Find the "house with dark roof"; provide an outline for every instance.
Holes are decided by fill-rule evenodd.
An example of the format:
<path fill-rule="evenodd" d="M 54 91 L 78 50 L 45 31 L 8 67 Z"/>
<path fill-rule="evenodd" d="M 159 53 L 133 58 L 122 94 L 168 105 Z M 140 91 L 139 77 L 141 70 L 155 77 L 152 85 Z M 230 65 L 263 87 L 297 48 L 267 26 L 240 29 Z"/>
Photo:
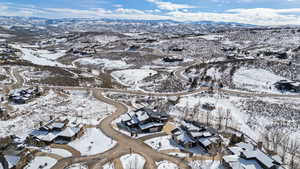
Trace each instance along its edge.
<path fill-rule="evenodd" d="M 172 135 L 172 139 L 179 145 L 183 146 L 185 148 L 192 148 L 198 146 L 202 147 L 202 148 L 208 152 L 213 153 L 214 153 L 215 149 L 220 147 L 221 141 L 220 137 L 218 136 L 217 132 L 210 128 L 190 122 L 184 121 L 180 127 L 175 129 L 171 131 Z"/>
<path fill-rule="evenodd" d="M 24 104 L 28 102 L 32 99 L 41 95 L 42 91 L 37 87 L 33 87 L 31 88 L 21 89 L 17 89 L 11 92 L 8 97 L 9 101 L 14 102 L 16 104 Z"/>
<path fill-rule="evenodd" d="M 229 155 L 224 156 L 222 160 L 222 163 L 225 168 L 232 169 L 237 169 L 241 168 L 250 169 L 277 169 L 281 168 L 280 165 L 282 164 L 281 159 L 276 156 L 272 156 L 267 154 L 260 149 L 249 143 L 242 142 L 238 143 L 234 146 L 228 147 L 228 149 Z"/>
<path fill-rule="evenodd" d="M 127 113 L 121 116 L 121 122 L 117 124 L 119 128 L 125 129 L 127 131 L 131 133 L 145 133 L 158 132 L 162 130 L 167 121 L 168 121 L 169 117 L 166 113 L 153 111 L 152 109 L 146 108 L 142 108 L 140 109 L 135 110 L 137 111 Z"/>
<path fill-rule="evenodd" d="M 291 81 L 285 80 L 281 80 L 275 83 L 274 84 L 275 88 L 276 88 L 281 91 L 297 92 L 300 92 L 300 82 Z"/>

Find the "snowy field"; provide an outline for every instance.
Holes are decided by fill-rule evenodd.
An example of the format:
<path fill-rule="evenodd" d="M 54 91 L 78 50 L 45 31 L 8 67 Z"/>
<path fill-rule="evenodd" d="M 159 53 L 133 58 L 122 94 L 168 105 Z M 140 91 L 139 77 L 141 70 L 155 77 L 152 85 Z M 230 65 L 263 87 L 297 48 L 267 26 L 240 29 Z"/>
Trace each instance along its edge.
<path fill-rule="evenodd" d="M 161 161 L 156 163 L 158 167 L 156 168 L 159 169 L 179 169 L 179 167 L 175 164 L 168 161 Z"/>
<path fill-rule="evenodd" d="M 55 60 L 65 55 L 65 51 L 58 51 L 55 53 L 45 50 L 33 50 L 20 45 L 12 45 L 13 47 L 22 51 L 22 53 L 21 58 L 28 61 L 33 63 L 37 65 L 48 66 L 53 66 L 64 67 L 68 67 L 56 61 Z"/>
<path fill-rule="evenodd" d="M 124 61 L 120 60 L 111 60 L 107 59 L 91 58 L 82 58 L 75 60 L 73 63 L 73 65 L 77 64 L 85 66 L 91 65 L 93 66 L 102 67 L 109 70 L 114 69 L 124 69 L 128 68 L 133 65 L 128 64 Z"/>
<path fill-rule="evenodd" d="M 233 82 L 238 88 L 247 89 L 251 91 L 261 92 L 278 93 L 280 92 L 272 85 L 275 83 L 281 80 L 287 80 L 284 78 L 276 75 L 268 71 L 261 69 L 238 69 L 233 76 Z"/>
<path fill-rule="evenodd" d="M 125 70 L 117 71 L 112 72 L 112 76 L 120 83 L 126 86 L 138 86 L 141 82 L 142 80 L 151 75 L 155 75 L 157 72 L 153 70 L 147 69 L 129 69 Z"/>
<path fill-rule="evenodd" d="M 49 157 L 36 157 L 23 169 L 37 169 L 41 168 L 46 169 L 51 169 L 51 167 L 58 161 L 54 159 Z"/>
<path fill-rule="evenodd" d="M 129 154 L 125 155 L 120 158 L 123 168 L 124 169 L 143 169 L 146 161 L 145 160 L 141 155 L 137 154 Z"/>
<path fill-rule="evenodd" d="M 95 99 L 89 92 L 83 91 L 70 91 L 69 94 L 64 97 L 58 94 L 51 89 L 46 96 L 42 96 L 27 104 L 21 105 L 13 105 L 14 108 L 17 109 L 20 115 L 13 119 L 6 121 L 0 121 L 0 135 L 2 136 L 15 135 L 19 137 L 24 138 L 38 125 L 40 121 L 48 121 L 50 118 L 50 114 L 56 118 L 64 119 L 65 118 L 69 119 L 71 123 L 75 125 L 80 124 L 87 124 L 96 125 L 105 117 L 116 109 L 112 106 Z"/>
<path fill-rule="evenodd" d="M 78 139 L 69 143 L 70 146 L 81 152 L 82 155 L 93 155 L 104 152 L 110 149 L 117 144 L 116 143 L 116 142 L 104 135 L 99 129 L 95 128 L 87 128 L 84 135 L 82 136 Z"/>

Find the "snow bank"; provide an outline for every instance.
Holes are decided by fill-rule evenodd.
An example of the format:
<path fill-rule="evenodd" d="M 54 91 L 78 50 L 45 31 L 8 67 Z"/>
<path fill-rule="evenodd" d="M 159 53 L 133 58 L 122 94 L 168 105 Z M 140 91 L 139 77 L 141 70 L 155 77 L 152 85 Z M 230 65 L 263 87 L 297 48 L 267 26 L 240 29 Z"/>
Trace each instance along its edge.
<path fill-rule="evenodd" d="M 145 160 L 143 157 L 138 154 L 128 154 L 126 155 L 125 155 L 120 158 L 123 168 L 124 169 L 133 169 L 131 168 L 138 169 L 143 169 L 146 161 Z"/>
<path fill-rule="evenodd" d="M 69 143 L 70 146 L 81 152 L 82 155 L 93 155 L 104 152 L 112 148 L 116 143 L 116 142 L 104 135 L 99 129 L 95 128 L 87 128 L 84 135 L 78 139 Z"/>

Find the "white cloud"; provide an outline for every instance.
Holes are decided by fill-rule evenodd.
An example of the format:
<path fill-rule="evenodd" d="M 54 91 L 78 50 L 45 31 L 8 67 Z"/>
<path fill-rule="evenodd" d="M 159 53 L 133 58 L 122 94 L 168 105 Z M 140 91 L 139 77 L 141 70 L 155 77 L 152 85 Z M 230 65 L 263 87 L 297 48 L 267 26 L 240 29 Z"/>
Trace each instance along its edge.
<path fill-rule="evenodd" d="M 143 11 L 135 9 L 127 9 L 123 8 L 119 8 L 115 10 L 116 12 L 126 14 L 145 14 Z"/>
<path fill-rule="evenodd" d="M 195 8 L 197 7 L 185 4 L 176 4 L 171 2 L 167 2 L 156 0 L 148 0 L 146 1 L 156 4 L 159 9 L 172 11 L 175 10 L 182 9 Z"/>

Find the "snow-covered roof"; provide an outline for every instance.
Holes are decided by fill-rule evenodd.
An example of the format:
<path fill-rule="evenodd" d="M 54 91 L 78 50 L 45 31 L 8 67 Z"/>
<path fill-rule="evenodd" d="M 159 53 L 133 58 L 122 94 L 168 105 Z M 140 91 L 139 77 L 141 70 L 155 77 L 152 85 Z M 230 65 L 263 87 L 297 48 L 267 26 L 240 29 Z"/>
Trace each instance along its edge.
<path fill-rule="evenodd" d="M 198 137 L 202 137 L 203 136 L 203 132 L 193 131 L 195 132 L 192 132 L 190 133 L 192 137 L 195 137 L 193 138 Z"/>
<path fill-rule="evenodd" d="M 181 134 L 177 136 L 177 139 L 182 142 L 185 143 L 190 143 L 188 142 L 194 143 L 195 141 L 191 138 L 184 132 L 181 133 Z"/>
<path fill-rule="evenodd" d="M 149 116 L 146 112 L 140 111 L 136 113 L 138 121 L 139 120 L 140 121 L 144 121 L 150 118 L 149 117 Z"/>
<path fill-rule="evenodd" d="M 246 160 L 241 158 L 237 155 L 227 155 L 229 156 L 224 156 L 223 158 L 225 162 L 229 164 L 232 169 L 264 169 L 254 160 Z"/>
<path fill-rule="evenodd" d="M 42 135 L 46 135 L 49 133 L 47 131 L 35 130 L 34 130 L 28 135 L 32 136 L 36 136 L 37 137 Z"/>
<path fill-rule="evenodd" d="M 211 133 L 207 131 L 203 133 L 203 136 L 207 137 L 212 136 L 212 133 Z"/>
<path fill-rule="evenodd" d="M 198 141 L 203 145 L 206 147 L 212 144 L 212 142 L 207 138 L 199 138 Z"/>
<path fill-rule="evenodd" d="M 244 150 L 240 147 L 233 146 L 235 147 L 229 147 L 228 149 L 235 155 L 240 155 L 240 153 Z"/>
<path fill-rule="evenodd" d="M 55 122 L 51 124 L 52 128 L 63 128 L 65 125 L 65 123 L 59 122 Z"/>
<path fill-rule="evenodd" d="M 196 131 L 203 129 L 199 127 L 194 125 L 191 123 L 190 123 L 183 121 L 182 124 L 184 126 L 190 131 L 194 130 L 195 131 Z"/>
<path fill-rule="evenodd" d="M 50 133 L 48 134 L 47 135 L 40 138 L 40 140 L 51 142 L 52 141 L 58 136 L 53 134 L 54 133 Z"/>
<path fill-rule="evenodd" d="M 282 164 L 283 163 L 281 157 L 278 155 L 274 155 L 273 157 L 272 155 L 273 161 L 274 159 L 277 163 Z"/>
<path fill-rule="evenodd" d="M 17 164 L 20 160 L 20 157 L 18 156 L 8 155 L 6 155 L 4 156 L 7 162 L 8 162 L 9 168 L 11 168 L 17 165 Z"/>
<path fill-rule="evenodd" d="M 131 117 L 129 113 L 127 113 L 123 115 L 122 114 L 121 119 L 124 121 L 130 121 L 131 119 Z"/>
<path fill-rule="evenodd" d="M 270 168 L 273 166 L 274 166 L 274 160 L 270 157 L 261 151 L 257 149 L 258 150 L 246 151 L 242 152 L 247 159 L 254 159 L 254 158 L 259 161 L 267 167 Z"/>
<path fill-rule="evenodd" d="M 237 143 L 236 146 L 241 148 L 245 150 L 253 150 L 254 148 L 255 147 L 251 144 L 243 142 L 239 142 L 241 143 Z"/>
<path fill-rule="evenodd" d="M 59 132 L 59 136 L 68 137 L 72 137 L 77 134 L 80 130 L 79 128 L 69 127 L 68 127 L 60 133 Z"/>
<path fill-rule="evenodd" d="M 151 122 L 152 123 L 148 123 L 140 125 L 139 126 L 142 130 L 150 128 L 155 127 L 163 126 L 165 124 L 161 123 L 157 123 Z"/>

